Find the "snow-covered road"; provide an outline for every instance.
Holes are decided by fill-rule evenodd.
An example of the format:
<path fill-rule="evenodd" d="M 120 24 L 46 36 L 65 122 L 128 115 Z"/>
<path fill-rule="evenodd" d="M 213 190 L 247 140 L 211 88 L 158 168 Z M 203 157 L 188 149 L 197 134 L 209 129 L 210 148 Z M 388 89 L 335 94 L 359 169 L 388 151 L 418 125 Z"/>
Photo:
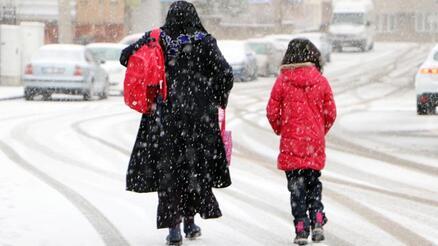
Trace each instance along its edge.
<path fill-rule="evenodd" d="M 130 152 L 135 138 L 140 116 L 126 107 L 120 97 L 113 97 L 108 100 L 87 102 L 77 101 L 40 101 L 28 102 L 21 100 L 0 101 L 0 245 L 163 245 L 167 230 L 156 230 L 155 221 L 157 199 L 156 194 L 135 194 L 124 191 L 124 178 Z M 428 52 L 428 45 L 382 43 L 369 53 L 345 53 L 333 55 L 333 62 L 326 67 L 325 73 L 331 82 L 338 107 L 338 119 L 329 137 L 327 167 L 323 172 L 323 197 L 329 222 L 326 227 L 328 239 L 324 245 L 434 245 L 438 236 L 438 116 L 416 116 L 413 74 Z M 186 241 L 184 245 L 291 245 L 293 236 L 292 218 L 290 214 L 289 197 L 284 173 L 276 169 L 278 139 L 272 132 L 265 117 L 265 108 L 274 78 L 262 78 L 255 82 L 235 84 L 228 109 L 228 127 L 232 129 L 235 148 L 231 168 L 233 184 L 230 188 L 216 191 L 224 216 L 219 220 L 204 221 L 198 220 L 203 229 L 203 237 L 196 241 Z"/>

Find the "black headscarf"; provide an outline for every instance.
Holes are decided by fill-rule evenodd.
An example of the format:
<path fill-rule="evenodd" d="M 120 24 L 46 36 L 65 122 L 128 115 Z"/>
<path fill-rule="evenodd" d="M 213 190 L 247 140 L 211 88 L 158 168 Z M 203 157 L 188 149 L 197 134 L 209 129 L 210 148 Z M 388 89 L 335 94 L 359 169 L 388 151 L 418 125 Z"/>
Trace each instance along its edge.
<path fill-rule="evenodd" d="M 206 29 L 203 26 L 200 19 L 198 14 L 193 4 L 185 1 L 176 1 L 170 5 L 168 13 L 166 19 L 165 24 L 161 27 L 166 33 L 168 35 L 175 39 L 182 34 L 192 35 L 198 32 L 202 32 L 207 33 Z"/>
<path fill-rule="evenodd" d="M 282 62 L 282 65 L 302 63 L 309 62 L 313 63 L 317 67 L 320 72 L 323 68 L 321 61 L 321 54 L 317 47 L 313 43 L 307 39 L 301 38 L 297 38 L 290 41 L 289 45 Z"/>

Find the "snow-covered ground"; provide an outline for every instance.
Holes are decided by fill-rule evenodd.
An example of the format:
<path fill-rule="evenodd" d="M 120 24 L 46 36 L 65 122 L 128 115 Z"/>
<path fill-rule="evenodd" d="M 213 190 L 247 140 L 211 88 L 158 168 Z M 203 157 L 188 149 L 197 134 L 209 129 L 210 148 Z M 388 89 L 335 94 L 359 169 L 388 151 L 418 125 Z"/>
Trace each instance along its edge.
<path fill-rule="evenodd" d="M 0 86 L 0 100 L 6 100 L 20 98 L 24 96 L 24 88 L 21 86 Z"/>
<path fill-rule="evenodd" d="M 79 100 L 63 101 L 58 100 L 26 102 L 22 99 L 0 102 L 0 245 L 163 245 L 167 230 L 155 230 L 157 194 L 137 194 L 124 191 L 124 179 L 130 151 L 134 142 L 140 116 L 126 107 L 121 97 L 112 97 L 108 100 L 85 102 Z M 333 54 L 333 62 L 326 67 L 325 72 L 332 84 L 338 108 L 338 119 L 328 139 L 328 166 L 323 172 L 323 197 L 329 222 L 326 227 L 328 240 L 323 245 L 434 245 L 438 236 L 438 116 L 417 116 L 415 110 L 415 94 L 413 86 L 413 74 L 430 47 L 411 44 L 384 44 L 377 44 L 374 51 L 367 53 L 352 53 Z M 278 139 L 272 132 L 265 117 L 265 108 L 274 78 L 262 78 L 255 82 L 236 84 L 232 92 L 228 112 L 228 127 L 232 130 L 235 148 L 231 166 L 233 185 L 228 189 L 215 190 L 224 215 L 221 219 L 206 221 L 198 219 L 204 235 L 197 241 L 185 241 L 184 245 L 291 245 L 294 236 L 285 174 L 276 169 Z"/>

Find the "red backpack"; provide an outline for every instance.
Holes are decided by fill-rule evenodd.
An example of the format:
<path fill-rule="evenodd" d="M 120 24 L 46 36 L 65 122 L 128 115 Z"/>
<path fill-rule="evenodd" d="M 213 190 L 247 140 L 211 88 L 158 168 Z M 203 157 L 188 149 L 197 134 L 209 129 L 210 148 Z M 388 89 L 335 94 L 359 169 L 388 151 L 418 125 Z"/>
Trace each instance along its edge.
<path fill-rule="evenodd" d="M 144 45 L 133 54 L 129 59 L 124 82 L 124 96 L 125 104 L 138 112 L 147 114 L 151 112 L 152 107 L 159 93 L 160 93 L 164 101 L 167 97 L 167 86 L 165 74 L 165 61 L 163 51 L 159 43 L 161 30 L 158 28 L 152 30 L 150 37 L 153 39 L 146 45 Z"/>

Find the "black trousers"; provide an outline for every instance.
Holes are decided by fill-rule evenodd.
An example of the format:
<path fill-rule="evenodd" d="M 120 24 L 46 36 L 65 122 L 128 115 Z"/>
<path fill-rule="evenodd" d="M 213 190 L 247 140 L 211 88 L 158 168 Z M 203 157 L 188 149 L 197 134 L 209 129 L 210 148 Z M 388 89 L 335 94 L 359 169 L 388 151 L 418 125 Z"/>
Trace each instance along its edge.
<path fill-rule="evenodd" d="M 292 214 L 294 218 L 294 223 L 296 224 L 300 221 L 304 221 L 305 227 L 313 226 L 316 220 L 317 213 L 322 213 L 325 219 L 325 214 L 323 213 L 324 207 L 321 201 L 322 183 L 318 180 L 321 175 L 320 171 L 317 171 L 309 169 L 305 169 L 303 170 L 298 170 L 290 171 L 286 172 L 288 183 L 288 189 L 291 193 L 290 201 L 291 203 Z"/>

